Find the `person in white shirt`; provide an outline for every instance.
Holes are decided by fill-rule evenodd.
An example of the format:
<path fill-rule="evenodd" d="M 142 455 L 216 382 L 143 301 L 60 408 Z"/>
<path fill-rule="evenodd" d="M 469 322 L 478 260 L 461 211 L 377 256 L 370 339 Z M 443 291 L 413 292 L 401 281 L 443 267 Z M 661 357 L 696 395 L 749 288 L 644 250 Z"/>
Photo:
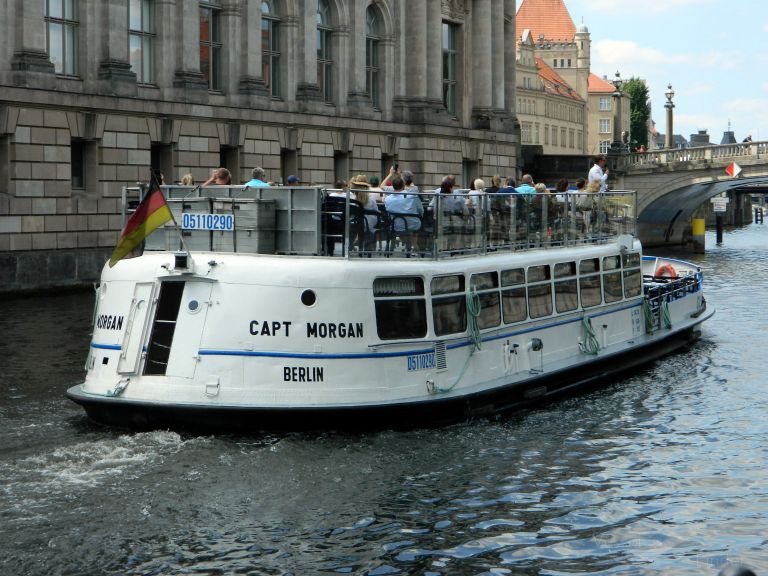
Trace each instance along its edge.
<path fill-rule="evenodd" d="M 605 155 L 599 155 L 595 157 L 593 167 L 589 170 L 588 177 L 588 184 L 596 181 L 600 181 L 600 192 L 607 192 L 607 182 L 609 171 L 605 166 L 607 161 Z"/>

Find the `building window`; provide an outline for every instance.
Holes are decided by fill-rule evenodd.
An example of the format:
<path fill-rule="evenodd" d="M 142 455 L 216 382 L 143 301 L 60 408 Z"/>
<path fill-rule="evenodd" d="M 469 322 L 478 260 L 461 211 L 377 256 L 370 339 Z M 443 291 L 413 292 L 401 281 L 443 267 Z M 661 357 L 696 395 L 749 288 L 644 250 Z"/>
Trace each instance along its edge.
<path fill-rule="evenodd" d="M 370 5 L 367 10 L 366 15 L 366 91 L 370 98 L 374 108 L 379 109 L 380 105 L 379 85 L 380 65 L 379 60 L 380 32 L 378 12 L 374 6 Z"/>
<path fill-rule="evenodd" d="M 457 30 L 458 26 L 454 24 L 443 22 L 442 29 L 442 41 L 443 63 L 442 67 L 443 99 L 443 104 L 448 113 L 455 116 L 457 112 Z"/>
<path fill-rule="evenodd" d="M 549 129 L 550 131 L 549 125 L 545 124 L 544 129 L 544 143 L 545 145 L 549 145 Z"/>
<path fill-rule="evenodd" d="M 531 141 L 531 127 L 529 123 L 523 123 L 521 126 L 521 142 L 528 145 Z"/>
<path fill-rule="evenodd" d="M 612 109 L 611 102 L 611 97 L 607 96 L 601 96 L 599 99 L 599 110 L 602 111 L 609 111 Z"/>
<path fill-rule="evenodd" d="M 222 49 L 220 25 L 221 0 L 205 0 L 200 3 L 200 69 L 208 84 L 210 90 L 221 90 L 221 59 Z"/>
<path fill-rule="evenodd" d="M 71 187 L 74 189 L 85 189 L 85 158 L 84 141 L 72 139 L 70 145 L 71 167 Z"/>
<path fill-rule="evenodd" d="M 48 54 L 53 64 L 57 74 L 73 76 L 77 75 L 77 43 L 78 37 L 77 2 L 73 0 L 44 0 L 45 4 L 46 42 Z"/>
<path fill-rule="evenodd" d="M 139 83 L 148 84 L 153 83 L 153 9 L 152 0 L 129 0 L 129 43 L 130 63 Z"/>
<path fill-rule="evenodd" d="M 552 126 L 551 131 L 552 140 L 552 144 L 553 146 L 557 146 L 558 144 L 558 140 L 557 136 L 558 134 L 558 130 L 556 126 Z"/>
<path fill-rule="evenodd" d="M 572 65 L 572 61 L 573 60 L 569 59 L 567 61 L 567 66 L 570 68 Z"/>
<path fill-rule="evenodd" d="M 262 45 L 262 77 L 273 98 L 280 98 L 280 67 L 279 69 L 280 49 L 279 21 L 270 1 L 262 1 L 261 6 L 262 18 L 261 23 Z"/>
<path fill-rule="evenodd" d="M 601 140 L 599 146 L 599 150 L 601 154 L 605 154 L 608 153 L 610 147 L 611 141 L 609 140 Z"/>
<path fill-rule="evenodd" d="M 604 134 L 610 134 L 611 132 L 611 120 L 609 119 L 600 119 L 599 122 L 599 133 Z"/>
<path fill-rule="evenodd" d="M 557 68 L 557 61 L 558 63 L 557 59 L 554 59 L 553 62 L 553 67 Z"/>
<path fill-rule="evenodd" d="M 332 88 L 333 84 L 333 57 L 331 49 L 331 17 L 330 8 L 327 0 L 318 0 L 317 25 L 317 82 L 324 102 L 329 103 L 333 103 L 333 92 Z"/>

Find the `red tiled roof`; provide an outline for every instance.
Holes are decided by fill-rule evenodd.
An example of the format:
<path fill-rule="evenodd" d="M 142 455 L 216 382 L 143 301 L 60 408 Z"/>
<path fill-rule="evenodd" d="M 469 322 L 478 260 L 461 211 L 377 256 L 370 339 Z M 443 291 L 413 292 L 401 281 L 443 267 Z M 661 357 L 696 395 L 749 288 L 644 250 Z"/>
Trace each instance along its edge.
<path fill-rule="evenodd" d="M 519 39 L 524 29 L 530 29 L 534 42 L 538 41 L 539 37 L 543 34 L 545 39 L 572 42 L 576 32 L 576 28 L 563 0 L 523 0 L 516 14 L 516 38 Z"/>
<path fill-rule="evenodd" d="M 615 89 L 612 83 L 592 73 L 590 73 L 588 83 L 588 91 L 592 92 L 603 93 L 601 92 L 609 93 L 613 93 Z"/>
<path fill-rule="evenodd" d="M 571 87 L 550 67 L 540 58 L 535 58 L 540 80 L 541 80 L 544 87 L 545 92 L 552 94 L 556 94 L 576 100 L 583 101 L 577 92 Z"/>

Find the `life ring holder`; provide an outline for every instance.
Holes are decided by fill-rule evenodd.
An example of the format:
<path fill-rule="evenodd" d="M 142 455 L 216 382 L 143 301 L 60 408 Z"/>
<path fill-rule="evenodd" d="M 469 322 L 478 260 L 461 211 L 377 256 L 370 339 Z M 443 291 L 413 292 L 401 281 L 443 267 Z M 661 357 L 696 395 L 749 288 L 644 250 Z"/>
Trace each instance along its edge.
<path fill-rule="evenodd" d="M 677 272 L 671 264 L 661 264 L 656 270 L 653 277 L 659 278 L 663 278 L 676 279 L 678 276 Z"/>

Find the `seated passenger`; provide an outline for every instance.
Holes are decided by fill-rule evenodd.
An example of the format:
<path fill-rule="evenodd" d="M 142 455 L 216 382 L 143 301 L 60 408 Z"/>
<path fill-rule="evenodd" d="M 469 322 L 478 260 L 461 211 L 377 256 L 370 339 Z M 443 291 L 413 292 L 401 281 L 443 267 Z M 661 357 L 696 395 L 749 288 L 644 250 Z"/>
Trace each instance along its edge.
<path fill-rule="evenodd" d="M 384 203 L 386 209 L 389 214 L 412 214 L 422 216 L 424 210 L 418 195 L 403 193 L 405 187 L 403 179 L 399 175 L 391 178 L 392 187 L 383 187 L 385 192 L 389 192 L 385 198 Z M 393 223 L 393 228 L 395 232 L 409 231 L 409 232 L 418 231 L 421 227 L 421 218 L 413 217 L 394 218 Z"/>
<path fill-rule="evenodd" d="M 266 181 L 266 174 L 263 168 L 259 167 L 255 167 L 252 171 L 252 179 L 245 183 L 245 186 L 252 187 L 268 187 L 269 185 Z"/>
<path fill-rule="evenodd" d="M 225 168 L 221 167 L 213 170 L 211 177 L 201 186 L 218 185 L 231 185 L 231 176 L 230 172 Z"/>

